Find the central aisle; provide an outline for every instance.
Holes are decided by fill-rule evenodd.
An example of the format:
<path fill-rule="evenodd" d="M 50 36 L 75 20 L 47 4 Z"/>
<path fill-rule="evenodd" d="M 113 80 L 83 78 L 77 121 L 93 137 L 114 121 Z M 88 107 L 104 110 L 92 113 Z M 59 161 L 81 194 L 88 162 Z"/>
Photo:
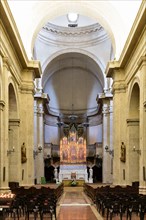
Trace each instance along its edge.
<path fill-rule="evenodd" d="M 101 216 L 98 213 L 95 206 L 89 198 L 85 195 L 83 191 L 83 187 L 64 187 L 64 193 L 59 202 L 58 207 L 59 207 L 58 210 L 57 220 L 102 220 Z"/>

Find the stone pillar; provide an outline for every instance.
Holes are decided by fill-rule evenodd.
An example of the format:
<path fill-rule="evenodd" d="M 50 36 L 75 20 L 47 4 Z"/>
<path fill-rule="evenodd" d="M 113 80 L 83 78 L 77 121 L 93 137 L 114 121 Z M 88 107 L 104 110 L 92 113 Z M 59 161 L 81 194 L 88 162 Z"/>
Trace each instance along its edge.
<path fill-rule="evenodd" d="M 112 100 L 112 96 L 110 93 L 110 96 L 103 95 L 103 96 L 99 98 L 102 99 L 103 107 L 103 112 L 102 110 L 103 118 L 103 172 L 103 183 L 112 183 L 113 181 L 113 143 L 112 136 L 113 128 L 112 130 L 113 122 L 113 117 Z M 105 148 L 108 147 L 108 149 L 106 152 Z"/>
<path fill-rule="evenodd" d="M 34 161 L 33 157 L 34 139 L 34 110 L 33 112 L 34 106 L 34 85 L 33 80 L 34 72 L 31 70 L 24 70 L 21 75 L 22 75 L 22 82 L 20 86 L 20 117 L 21 115 L 20 122 L 21 123 L 20 130 L 20 144 L 21 146 L 24 142 L 25 143 L 26 151 L 26 155 L 27 159 L 26 163 L 23 163 L 22 166 L 22 172 L 23 176 L 22 185 L 30 185 L 34 184 Z"/>
<path fill-rule="evenodd" d="M 37 183 L 41 183 L 41 177 L 44 177 L 44 139 L 44 105 L 49 102 L 49 98 L 47 94 L 43 93 L 40 92 L 42 91 L 38 88 L 36 88 L 37 92 L 34 97 L 35 98 L 34 105 L 34 144 L 34 156 L 35 170 L 34 168 L 35 178 Z"/>
<path fill-rule="evenodd" d="M 34 147 L 38 147 L 34 150 L 37 150 L 39 152 L 38 150 L 40 150 L 37 148 L 41 147 L 42 149 L 42 151 L 36 155 L 38 156 L 35 157 L 36 163 L 36 173 L 37 183 L 41 183 L 41 177 L 44 177 L 44 159 L 43 155 L 44 143 L 44 115 L 43 104 L 41 100 L 39 100 L 38 107 L 38 131 L 37 135 L 38 137 L 38 141 L 37 146 Z"/>
<path fill-rule="evenodd" d="M 5 178 L 6 174 L 5 171 L 6 173 L 5 169 L 4 158 L 6 155 L 4 155 L 4 146 L 5 146 L 4 142 L 5 144 L 4 139 L 4 114 L 5 102 L 2 100 L 0 100 L 0 160 L 1 164 L 0 169 L 0 190 L 4 189 L 6 187 L 7 189 L 7 184 L 5 184 Z"/>
<path fill-rule="evenodd" d="M 9 119 L 9 146 L 8 150 L 7 155 L 9 162 L 9 181 L 12 182 L 18 182 L 20 183 L 22 179 L 21 178 L 22 174 L 21 176 L 21 146 L 19 146 L 19 134 L 20 120 L 18 119 Z M 13 151 L 14 149 L 14 153 Z M 18 168 L 19 166 L 19 170 Z M 16 171 L 17 169 L 17 173 Z"/>
<path fill-rule="evenodd" d="M 10 66 L 9 59 L 6 57 L 2 58 L 1 59 L 0 67 L 1 75 L 1 85 L 2 91 L 0 99 L 0 191 L 2 192 L 6 192 L 4 191 L 9 190 L 8 181 L 9 183 L 9 161 L 7 156 L 8 144 L 8 130 L 9 132 L 8 123 L 8 117 L 9 119 L 8 110 L 8 85 L 9 67 Z"/>
<path fill-rule="evenodd" d="M 140 80 L 140 151 L 141 151 L 139 169 L 139 193 L 144 194 L 146 194 L 146 59 L 145 57 L 141 57 L 141 59 L 138 64 L 139 66 L 139 73 L 141 77 Z"/>
<path fill-rule="evenodd" d="M 123 79 L 124 75 L 124 74 L 123 70 L 117 69 L 118 70 L 114 70 L 113 76 L 114 80 L 113 87 L 113 110 L 114 108 L 113 117 L 113 144 L 114 152 L 113 171 L 113 184 L 115 185 L 119 185 L 126 184 L 125 181 L 125 179 L 123 179 L 123 171 L 125 171 L 125 176 L 127 175 L 126 170 L 126 163 L 121 162 L 120 158 L 121 156 L 121 142 L 124 142 L 125 145 L 127 136 L 126 131 L 127 126 L 126 122 L 126 118 L 127 108 L 126 109 L 127 104 L 126 99 L 127 101 L 126 92 L 126 85 Z"/>

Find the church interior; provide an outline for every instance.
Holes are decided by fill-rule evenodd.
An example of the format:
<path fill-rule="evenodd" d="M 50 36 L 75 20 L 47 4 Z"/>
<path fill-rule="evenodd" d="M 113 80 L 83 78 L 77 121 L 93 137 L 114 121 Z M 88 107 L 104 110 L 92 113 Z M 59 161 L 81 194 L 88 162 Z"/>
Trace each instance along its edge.
<path fill-rule="evenodd" d="M 34 1 L 18 0 L 1 0 L 0 5 L 0 219 L 23 219 L 80 220 L 116 220 L 121 219 L 144 220 L 146 216 L 146 85 L 146 0 L 95 1 L 85 0 Z"/>

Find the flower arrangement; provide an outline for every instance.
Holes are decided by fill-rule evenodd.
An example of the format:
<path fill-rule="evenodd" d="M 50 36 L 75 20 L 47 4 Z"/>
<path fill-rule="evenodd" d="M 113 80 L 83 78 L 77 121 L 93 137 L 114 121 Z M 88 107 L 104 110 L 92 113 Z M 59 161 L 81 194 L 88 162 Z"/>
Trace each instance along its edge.
<path fill-rule="evenodd" d="M 78 184 L 76 180 L 72 180 L 70 184 L 72 186 L 77 186 L 77 184 Z"/>

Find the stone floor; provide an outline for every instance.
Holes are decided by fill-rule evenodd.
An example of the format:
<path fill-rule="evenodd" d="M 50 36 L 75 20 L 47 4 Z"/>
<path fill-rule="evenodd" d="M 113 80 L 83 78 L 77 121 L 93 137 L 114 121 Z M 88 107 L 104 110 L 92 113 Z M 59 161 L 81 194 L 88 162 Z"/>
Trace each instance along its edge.
<path fill-rule="evenodd" d="M 83 192 L 83 188 L 81 187 L 65 187 L 64 193 L 58 205 L 58 216 L 57 220 L 98 220 L 102 219 L 96 210 L 95 206 L 92 202 Z"/>

